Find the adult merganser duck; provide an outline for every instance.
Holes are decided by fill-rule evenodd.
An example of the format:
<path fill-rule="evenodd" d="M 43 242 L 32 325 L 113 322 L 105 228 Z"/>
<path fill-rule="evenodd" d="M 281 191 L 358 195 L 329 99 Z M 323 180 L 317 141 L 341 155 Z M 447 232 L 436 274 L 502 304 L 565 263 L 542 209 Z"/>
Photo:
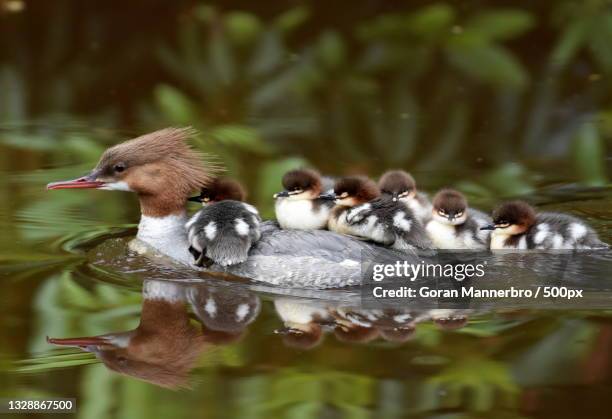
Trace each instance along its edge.
<path fill-rule="evenodd" d="M 426 234 L 422 225 L 404 204 L 385 197 L 380 197 L 380 193 L 375 183 L 366 177 L 357 176 L 344 178 L 337 181 L 334 190 L 336 206 L 332 212 L 329 224 L 330 230 L 352 235 L 391 247 L 400 250 L 432 248 L 431 243 Z"/>
<path fill-rule="evenodd" d="M 239 183 L 233 180 L 224 178 L 217 178 L 208 186 L 203 188 L 200 195 L 188 199 L 192 201 L 201 202 L 203 207 L 185 225 L 188 234 L 189 250 L 194 256 L 196 266 L 209 266 L 216 262 L 223 267 L 243 262 L 248 258 L 248 253 L 253 244 L 260 238 L 260 225 L 261 219 L 256 208 L 251 205 L 242 202 L 246 197 L 244 190 Z"/>
<path fill-rule="evenodd" d="M 394 201 L 400 201 L 407 205 L 412 211 L 415 216 L 424 224 L 430 218 L 432 205 L 426 194 L 417 191 L 415 179 L 410 174 L 402 170 L 389 170 L 380 177 L 378 184 L 382 194 L 389 197 Z"/>
<path fill-rule="evenodd" d="M 282 179 L 282 184 L 285 190 L 274 195 L 275 200 L 275 212 L 278 223 L 284 229 L 311 230 L 326 228 L 331 210 L 334 206 L 333 200 L 323 193 L 328 191 L 330 185 L 324 185 L 323 179 L 318 172 L 308 169 L 297 169 L 286 172 Z"/>
<path fill-rule="evenodd" d="M 482 228 L 486 230 L 492 230 L 490 249 L 494 250 L 507 249 L 542 249 L 546 250 L 565 249 L 608 249 L 609 245 L 601 241 L 595 231 L 583 221 L 573 216 L 557 213 L 538 213 L 527 203 L 520 201 L 513 201 L 502 204 L 493 211 L 493 223 Z"/>
<path fill-rule="evenodd" d="M 482 228 L 490 223 L 490 218 L 485 214 L 473 208 L 468 208 L 468 202 L 464 195 L 454 189 L 443 189 L 434 196 L 431 219 L 426 225 L 426 230 L 430 238 L 436 247 L 442 249 L 489 249 L 490 233 Z"/>
<path fill-rule="evenodd" d="M 173 261 L 192 266 L 193 258 L 189 251 L 189 245 L 185 225 L 187 221 L 186 204 L 189 196 L 209 184 L 217 168 L 213 164 L 205 169 L 201 155 L 192 150 L 186 142 L 194 133 L 192 129 L 167 128 L 128 141 L 106 150 L 95 168 L 87 175 L 77 179 L 49 184 L 48 189 L 92 188 L 96 189 L 130 191 L 138 195 L 142 214 L 133 248 L 156 257 L 160 254 L 170 257 Z M 392 251 L 351 237 L 322 230 L 303 231 L 295 230 L 282 230 L 275 222 L 262 222 L 261 227 L 261 238 L 250 250 L 249 257 L 245 262 L 227 267 L 212 265 L 209 270 L 220 271 L 275 285 L 314 288 L 334 288 L 360 284 L 361 279 L 361 264 L 362 254 L 384 254 Z M 415 264 L 423 259 L 415 258 Z"/>
<path fill-rule="evenodd" d="M 199 328 L 192 324 L 185 302 L 186 285 L 167 281 L 146 280 L 143 285 L 143 300 L 140 323 L 137 328 L 132 330 L 95 336 L 68 338 L 47 338 L 48 342 L 55 345 L 78 347 L 84 351 L 93 353 L 110 369 L 119 373 L 146 381 L 163 387 L 175 389 L 189 386 L 189 371 L 194 367 L 197 360 L 206 347 L 205 339 Z"/>

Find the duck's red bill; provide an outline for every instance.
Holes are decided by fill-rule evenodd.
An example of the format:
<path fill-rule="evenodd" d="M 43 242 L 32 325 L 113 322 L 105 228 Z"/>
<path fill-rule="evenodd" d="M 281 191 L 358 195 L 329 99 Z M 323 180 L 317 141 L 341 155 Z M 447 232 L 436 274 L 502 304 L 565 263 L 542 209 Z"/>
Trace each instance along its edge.
<path fill-rule="evenodd" d="M 94 336 L 92 337 L 86 337 L 64 338 L 51 338 L 47 337 L 47 342 L 51 344 L 57 345 L 70 346 L 81 346 L 81 347 L 93 345 L 101 345 L 107 342 L 101 337 Z"/>
<path fill-rule="evenodd" d="M 89 177 L 82 177 L 76 179 L 49 183 L 47 186 L 47 190 L 66 189 L 93 189 L 102 187 L 104 184 L 104 182 L 96 181 L 91 180 Z"/>

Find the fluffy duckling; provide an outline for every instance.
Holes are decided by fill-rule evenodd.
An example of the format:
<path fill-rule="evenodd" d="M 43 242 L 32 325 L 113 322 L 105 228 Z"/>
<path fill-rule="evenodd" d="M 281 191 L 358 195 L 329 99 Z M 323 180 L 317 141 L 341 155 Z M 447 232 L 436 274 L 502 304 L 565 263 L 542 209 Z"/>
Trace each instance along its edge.
<path fill-rule="evenodd" d="M 547 250 L 558 249 L 608 249 L 609 245 L 601 241 L 595 231 L 583 221 L 573 216 L 557 213 L 538 213 L 527 203 L 520 201 L 514 201 L 503 204 L 493 211 L 493 223 L 482 228 L 486 230 L 492 230 L 490 248 L 494 250 L 503 249 L 543 249 Z"/>
<path fill-rule="evenodd" d="M 202 203 L 203 208 L 192 217 L 185 225 L 188 235 L 190 251 L 194 257 L 196 266 L 210 266 L 213 262 L 223 266 L 228 266 L 243 262 L 247 259 L 249 249 L 260 237 L 260 226 L 261 219 L 256 208 L 243 202 L 246 196 L 244 190 L 239 183 L 231 179 L 217 178 L 208 186 L 204 188 L 199 196 L 191 198 L 188 200 Z"/>
<path fill-rule="evenodd" d="M 322 178 L 318 172 L 308 169 L 298 169 L 287 172 L 283 177 L 282 184 L 285 190 L 274 195 L 276 217 L 282 229 L 311 230 L 326 228 L 331 210 L 334 205 L 330 196 L 321 193 L 326 192 L 332 187 L 326 178 Z"/>
<path fill-rule="evenodd" d="M 325 307 L 295 299 L 287 298 L 278 298 L 274 300 L 274 306 L 278 315 L 284 323 L 284 327 L 275 331 L 275 333 L 282 335 L 284 343 L 288 346 L 300 349 L 310 349 L 320 344 L 323 338 L 323 331 L 322 324 L 329 322 L 331 318 L 329 312 Z"/>
<path fill-rule="evenodd" d="M 389 170 L 382 175 L 378 182 L 378 186 L 383 196 L 389 197 L 394 201 L 402 202 L 410 208 L 415 216 L 424 224 L 430 218 L 432 205 L 426 194 L 417 191 L 415 179 L 410 174 L 402 170 Z"/>
<path fill-rule="evenodd" d="M 454 189 L 443 189 L 434 196 L 431 220 L 427 222 L 426 227 L 427 234 L 437 248 L 444 249 L 489 249 L 490 232 L 480 229 L 490 223 L 490 218 L 482 212 L 468 207 L 468 202 L 464 195 Z"/>
<path fill-rule="evenodd" d="M 411 210 L 402 203 L 380 196 L 377 185 L 366 177 L 348 177 L 339 180 L 335 186 L 336 205 L 330 217 L 329 229 L 340 233 L 352 235 L 400 250 L 432 248 L 431 242 L 427 236 L 422 225 L 413 215 Z"/>
<path fill-rule="evenodd" d="M 359 229 L 348 222 L 347 216 L 351 208 L 357 207 L 377 198 L 380 196 L 380 191 L 375 182 L 364 176 L 352 176 L 342 178 L 337 181 L 334 186 L 334 202 L 335 206 L 330 215 L 328 223 L 328 229 L 338 233 L 357 236 L 365 239 L 370 238 L 366 231 Z M 384 239 L 385 234 L 384 230 L 381 226 L 376 233 L 379 233 L 373 241 L 384 242 L 388 242 L 390 238 Z"/>

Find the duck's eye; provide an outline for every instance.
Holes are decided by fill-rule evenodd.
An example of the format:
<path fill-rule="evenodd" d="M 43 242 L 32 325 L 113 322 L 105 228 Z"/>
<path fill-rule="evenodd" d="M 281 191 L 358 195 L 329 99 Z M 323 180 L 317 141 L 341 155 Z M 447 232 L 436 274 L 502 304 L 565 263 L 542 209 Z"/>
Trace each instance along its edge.
<path fill-rule="evenodd" d="M 203 197 L 202 200 L 204 202 L 208 202 L 210 201 L 210 197 L 206 196 L 208 197 Z"/>
<path fill-rule="evenodd" d="M 125 169 L 125 165 L 121 163 L 114 165 L 113 169 L 115 172 L 120 173 L 124 171 Z"/>
<path fill-rule="evenodd" d="M 341 198 L 345 198 L 348 197 L 349 194 L 346 192 L 344 192 L 338 196 Z"/>
<path fill-rule="evenodd" d="M 505 221 L 502 221 L 494 224 L 498 228 L 506 228 L 510 225 L 509 223 Z"/>
<path fill-rule="evenodd" d="M 463 211 L 459 212 L 458 211 L 455 215 L 456 218 L 461 217 L 463 215 Z"/>
<path fill-rule="evenodd" d="M 442 209 L 439 209 L 438 212 L 438 214 L 442 216 L 446 216 L 446 211 Z"/>

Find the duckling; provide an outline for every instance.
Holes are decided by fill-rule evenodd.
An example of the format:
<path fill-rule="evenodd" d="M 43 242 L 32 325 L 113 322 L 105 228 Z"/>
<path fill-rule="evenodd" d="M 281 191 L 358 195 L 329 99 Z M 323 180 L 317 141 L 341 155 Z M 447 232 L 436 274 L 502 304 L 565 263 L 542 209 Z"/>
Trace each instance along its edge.
<path fill-rule="evenodd" d="M 527 203 L 520 201 L 511 201 L 503 204 L 493 211 L 493 224 L 481 227 L 485 230 L 492 230 L 490 248 L 494 250 L 503 249 L 543 249 L 547 250 L 558 249 L 608 249 L 609 245 L 601 241 L 595 231 L 583 221 L 575 217 L 559 213 L 538 213 Z"/>
<path fill-rule="evenodd" d="M 352 176 L 342 178 L 335 182 L 333 196 L 335 205 L 331 212 L 328 223 L 328 229 L 338 233 L 357 236 L 363 238 L 370 238 L 368 234 L 364 231 L 360 231 L 348 222 L 347 216 L 351 208 L 358 207 L 369 202 L 380 196 L 380 191 L 375 182 L 364 176 Z M 375 241 L 384 242 L 389 242 L 391 239 L 380 225 L 376 232 L 377 234 Z M 358 234 L 363 232 L 365 235 Z M 365 208 L 369 210 L 369 206 Z"/>
<path fill-rule="evenodd" d="M 239 183 L 231 179 L 217 178 L 208 186 L 203 188 L 199 196 L 190 198 L 188 200 L 202 203 L 203 208 L 198 212 L 186 223 L 185 227 L 188 233 L 189 250 L 194 257 L 196 266 L 210 266 L 213 262 L 223 266 L 227 266 L 243 262 L 247 259 L 249 249 L 260 237 L 260 225 L 261 219 L 256 208 L 243 202 L 246 196 L 244 190 Z"/>
<path fill-rule="evenodd" d="M 472 208 L 468 208 L 468 202 L 464 195 L 454 189 L 443 189 L 434 196 L 431 220 L 426 223 L 426 232 L 436 247 L 442 249 L 489 249 L 490 232 L 480 229 L 490 223 L 490 218 L 482 212 Z"/>
<path fill-rule="evenodd" d="M 330 217 L 329 229 L 340 233 L 352 235 L 364 239 L 370 240 L 395 249 L 404 250 L 417 248 L 422 249 L 432 248 L 431 242 L 427 236 L 422 225 L 413 215 L 411 210 L 402 203 L 380 196 L 378 188 L 374 182 L 364 177 L 347 177 L 338 181 L 335 186 L 336 205 Z"/>
<path fill-rule="evenodd" d="M 275 194 L 275 212 L 277 220 L 282 229 L 313 230 L 326 228 L 331 210 L 333 206 L 333 201 L 330 196 L 321 192 L 328 192 L 331 187 L 329 179 L 321 177 L 318 172 L 308 169 L 298 169 L 287 172 L 283 177 L 282 184 L 285 190 Z"/>
<path fill-rule="evenodd" d="M 331 318 L 329 311 L 322 306 L 296 299 L 288 298 L 278 298 L 274 300 L 274 308 L 284 324 L 284 328 L 275 330 L 275 333 L 283 336 L 284 343 L 288 346 L 300 349 L 310 349 L 321 343 L 324 335 L 322 325 L 328 322 Z"/>
<path fill-rule="evenodd" d="M 389 170 L 384 173 L 377 182 L 383 196 L 388 196 L 394 201 L 400 201 L 407 205 L 412 211 L 416 218 L 420 220 L 424 225 L 431 215 L 432 205 L 427 195 L 421 192 L 417 191 L 415 179 L 410 174 L 402 170 Z"/>

